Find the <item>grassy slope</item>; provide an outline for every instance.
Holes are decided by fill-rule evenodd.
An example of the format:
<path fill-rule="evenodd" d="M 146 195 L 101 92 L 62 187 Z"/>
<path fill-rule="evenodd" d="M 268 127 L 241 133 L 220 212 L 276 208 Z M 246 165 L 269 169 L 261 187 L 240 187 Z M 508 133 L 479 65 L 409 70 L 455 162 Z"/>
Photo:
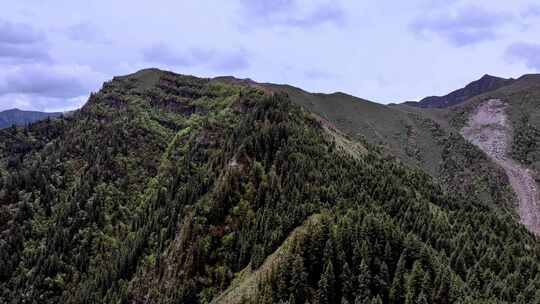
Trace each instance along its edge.
<path fill-rule="evenodd" d="M 382 145 L 390 155 L 395 156 L 407 165 L 419 168 L 442 181 L 451 191 L 464 191 L 473 195 L 478 199 L 488 204 L 496 204 L 502 206 L 514 206 L 514 196 L 508 189 L 504 173 L 477 149 L 465 141 L 449 123 L 447 109 L 424 109 L 403 105 L 388 106 L 372 102 L 342 93 L 326 94 L 313 94 L 291 86 L 285 85 L 263 84 L 268 89 L 287 93 L 293 102 L 323 117 L 338 129 L 355 138 L 363 138 L 373 144 Z"/>
<path fill-rule="evenodd" d="M 258 285 L 265 277 L 269 277 L 279 266 L 279 264 L 284 262 L 287 256 L 292 254 L 293 247 L 296 242 L 301 242 L 306 238 L 308 231 L 307 226 L 313 226 L 320 225 L 321 214 L 314 214 L 307 219 L 304 223 L 293 231 L 281 245 L 281 246 L 268 256 L 260 267 L 253 269 L 251 265 L 246 266 L 241 272 L 237 273 L 234 281 L 230 284 L 229 288 L 214 299 L 211 303 L 218 304 L 240 304 L 248 301 L 255 301 L 257 295 L 260 291 Z"/>
<path fill-rule="evenodd" d="M 266 86 L 273 90 L 285 92 L 289 95 L 292 101 L 310 111 L 316 113 L 329 121 L 338 129 L 356 138 L 365 138 L 368 142 L 385 146 L 388 152 L 408 164 L 422 168 L 436 176 L 438 164 L 441 160 L 440 156 L 442 149 L 438 143 L 438 139 L 434 136 L 425 119 L 418 115 L 376 103 L 342 93 L 324 94 L 313 94 L 291 86 L 267 84 Z"/>

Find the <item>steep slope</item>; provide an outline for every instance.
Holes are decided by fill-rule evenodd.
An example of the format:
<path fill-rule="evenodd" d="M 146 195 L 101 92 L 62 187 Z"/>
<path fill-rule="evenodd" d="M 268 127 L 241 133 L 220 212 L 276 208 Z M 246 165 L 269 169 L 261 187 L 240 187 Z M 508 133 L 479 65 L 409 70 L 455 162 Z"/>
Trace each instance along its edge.
<path fill-rule="evenodd" d="M 498 89 L 513 83 L 515 79 L 506 79 L 492 76 L 486 74 L 481 78 L 469 84 L 463 88 L 454 91 L 444 96 L 433 96 L 427 97 L 418 102 L 407 102 L 404 104 L 422 108 L 445 108 L 459 104 L 481 94 Z"/>
<path fill-rule="evenodd" d="M 533 169 L 536 172 L 540 172 L 540 151 L 538 144 L 540 141 L 540 74 L 523 75 L 510 85 L 478 96 L 471 99 L 459 106 L 452 108 L 448 115 L 448 120 L 454 127 L 459 128 L 463 127 L 469 117 L 479 105 L 488 100 L 493 99 L 500 99 L 507 103 L 507 107 L 506 112 L 513 132 L 512 141 L 509 147 L 509 152 L 513 158 Z"/>
<path fill-rule="evenodd" d="M 519 199 L 519 214 L 521 218 L 521 222 L 533 233 L 540 235 L 540 204 L 537 186 L 529 170 L 521 166 L 507 156 L 507 143 L 511 135 L 511 130 L 508 125 L 506 113 L 506 105 L 501 99 L 492 99 L 481 104 L 473 114 L 466 126 L 461 130 L 464 137 L 479 147 L 505 170 L 511 184 Z"/>
<path fill-rule="evenodd" d="M 535 238 L 514 220 L 514 214 L 504 213 L 465 194 L 445 192 L 429 175 L 396 162 L 375 145 L 348 136 L 325 119 L 294 104 L 289 96 L 255 86 L 179 75 L 153 69 L 114 79 L 90 97 L 89 102 L 71 117 L 41 122 L 25 128 L 1 130 L 0 227 L 0 303 L 202 303 L 228 301 L 247 303 L 270 303 L 284 301 L 319 303 L 361 302 L 426 303 L 536 303 L 540 284 L 540 247 Z"/>
<path fill-rule="evenodd" d="M 436 143 L 437 139 L 432 132 L 438 132 L 435 126 L 430 126 L 431 123 L 416 115 L 405 113 L 399 110 L 342 93 L 327 94 L 309 93 L 297 88 L 283 85 L 265 84 L 266 87 L 272 90 L 288 94 L 292 101 L 309 111 L 319 114 L 339 129 L 356 138 L 364 138 L 372 143 L 384 146 L 389 153 L 396 156 L 408 164 L 425 168 L 429 172 L 435 173 L 440 157 L 440 146 Z"/>
<path fill-rule="evenodd" d="M 540 183 L 540 151 L 537 146 L 540 141 L 540 75 L 524 75 L 510 85 L 477 96 L 457 106 L 449 108 L 446 114 L 447 120 L 454 128 L 471 128 L 471 123 L 478 114 L 485 108 L 489 108 L 493 100 L 498 100 L 504 105 L 503 110 L 491 113 L 491 120 L 499 116 L 504 118 L 504 125 L 490 124 L 484 126 L 478 123 L 476 128 L 477 132 L 466 134 L 469 139 L 480 147 L 497 162 L 506 171 L 513 188 L 519 199 L 519 210 L 522 220 L 532 232 L 538 233 L 538 218 L 540 218 L 539 201 L 537 190 Z M 495 142 L 499 148 L 497 155 L 493 155 L 492 151 L 482 146 L 483 140 L 476 138 L 485 130 L 494 129 L 502 135 L 501 139 Z M 483 136 L 492 141 L 497 138 Z M 495 156 L 502 156 L 503 160 Z"/>
<path fill-rule="evenodd" d="M 364 139 L 370 143 L 384 147 L 386 153 L 395 157 L 409 166 L 422 169 L 440 181 L 450 191 L 469 193 L 472 198 L 485 204 L 495 205 L 512 210 L 515 204 L 515 197 L 508 189 L 509 182 L 504 172 L 477 148 L 463 139 L 458 132 L 459 128 L 452 128 L 449 123 L 446 110 L 417 108 L 403 105 L 387 106 L 371 102 L 342 93 L 328 94 L 313 94 L 292 86 L 269 84 L 257 84 L 252 81 L 236 81 L 236 82 L 264 88 L 271 91 L 286 93 L 294 103 L 311 112 L 316 113 L 338 129 L 357 139 Z"/>
<path fill-rule="evenodd" d="M 61 115 L 63 113 L 49 113 L 33 111 L 24 111 L 17 109 L 13 109 L 0 112 L 0 129 L 8 127 L 14 125 L 24 125 L 48 118 L 48 117 L 53 118 Z"/>

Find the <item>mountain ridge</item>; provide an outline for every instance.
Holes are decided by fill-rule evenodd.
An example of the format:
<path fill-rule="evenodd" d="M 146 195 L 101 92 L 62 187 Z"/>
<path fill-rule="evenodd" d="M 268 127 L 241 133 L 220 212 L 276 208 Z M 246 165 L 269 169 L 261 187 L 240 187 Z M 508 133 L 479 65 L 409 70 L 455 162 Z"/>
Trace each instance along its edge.
<path fill-rule="evenodd" d="M 257 303 L 534 303 L 540 301 L 540 244 L 519 222 L 504 195 L 504 180 L 481 152 L 419 112 L 408 112 L 342 94 L 312 94 L 295 87 L 193 77 L 153 69 L 113 78 L 73 115 L 0 131 L 0 302 L 87 303 L 209 303 L 214 302 Z M 438 179 L 419 166 L 409 165 L 407 158 L 426 157 L 429 147 L 442 161 Z M 465 186 L 448 190 L 444 184 Z M 388 150 L 403 154 L 396 158 Z"/>
<path fill-rule="evenodd" d="M 22 110 L 15 108 L 11 109 L 0 111 L 0 128 L 5 128 L 14 125 L 23 125 L 35 122 L 44 119 L 48 117 L 53 118 L 63 114 L 60 112 L 50 112 L 30 111 Z"/>
<path fill-rule="evenodd" d="M 495 90 L 504 86 L 509 85 L 515 81 L 515 79 L 506 79 L 486 74 L 479 79 L 468 84 L 464 87 L 456 90 L 444 96 L 432 96 L 426 97 L 417 102 L 405 102 L 402 104 L 423 108 L 447 108 L 461 103 L 478 95 Z"/>

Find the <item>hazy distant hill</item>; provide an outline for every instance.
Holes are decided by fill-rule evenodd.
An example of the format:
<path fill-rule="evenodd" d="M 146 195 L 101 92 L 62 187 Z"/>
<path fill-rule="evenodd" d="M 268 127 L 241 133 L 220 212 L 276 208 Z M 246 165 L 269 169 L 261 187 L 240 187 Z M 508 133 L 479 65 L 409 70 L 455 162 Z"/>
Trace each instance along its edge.
<path fill-rule="evenodd" d="M 418 102 L 407 102 L 404 104 L 424 108 L 446 108 L 458 104 L 483 93 L 497 89 L 510 84 L 515 80 L 511 79 L 506 79 L 492 76 L 486 74 L 480 79 L 469 84 L 463 88 L 454 91 L 444 96 L 433 96 L 427 97 Z"/>
<path fill-rule="evenodd" d="M 34 111 L 25 111 L 17 109 L 9 109 L 11 110 L 0 111 L 0 128 L 4 128 L 13 125 L 23 125 L 35 122 L 44 119 L 48 117 L 57 117 L 63 113 L 50 113 Z"/>

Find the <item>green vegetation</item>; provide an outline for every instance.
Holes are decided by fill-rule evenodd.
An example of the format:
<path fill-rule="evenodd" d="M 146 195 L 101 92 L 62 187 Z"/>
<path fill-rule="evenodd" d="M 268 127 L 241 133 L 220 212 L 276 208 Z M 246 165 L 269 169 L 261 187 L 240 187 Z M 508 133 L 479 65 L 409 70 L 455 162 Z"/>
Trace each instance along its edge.
<path fill-rule="evenodd" d="M 503 171 L 473 145 L 464 140 L 458 133 L 459 128 L 450 127 L 447 109 L 425 109 L 403 105 L 385 106 L 341 93 L 327 94 L 312 94 L 291 86 L 266 84 L 264 86 L 274 91 L 286 93 L 294 103 L 323 117 L 327 123 L 344 132 L 356 140 L 364 141 L 384 147 L 383 153 L 395 157 L 409 166 L 423 170 L 438 180 L 450 192 L 468 193 L 472 199 L 487 205 L 494 205 L 505 208 L 501 212 L 514 212 L 515 198 L 509 187 L 508 181 Z M 463 111 L 462 117 L 466 117 L 468 112 Z"/>
<path fill-rule="evenodd" d="M 535 164 L 537 169 L 540 169 L 540 146 L 540 130 L 534 125 L 530 123 L 529 115 L 524 113 L 522 117 L 514 124 L 514 139 L 512 145 L 512 154 L 513 158 L 527 165 Z"/>
<path fill-rule="evenodd" d="M 0 303 L 233 303 L 535 303 L 540 301 L 540 247 L 535 237 L 500 208 L 460 192 L 449 192 L 423 171 L 403 165 L 367 140 L 343 134 L 330 123 L 294 104 L 289 96 L 250 85 L 177 75 L 156 70 L 148 70 L 115 79 L 91 96 L 86 106 L 72 116 L 42 122 L 25 127 L 0 130 L 0 241 Z M 444 152 L 445 165 L 455 164 L 442 173 L 473 169 L 452 156 L 455 151 L 474 154 L 471 163 L 484 161 L 464 143 L 446 139 L 447 133 L 431 122 L 415 117 L 423 132 L 429 132 Z M 421 141 L 417 132 L 408 129 L 408 142 Z M 473 181 L 481 189 L 491 189 L 488 181 Z"/>
<path fill-rule="evenodd" d="M 540 82 L 540 78 L 538 82 L 532 82 L 527 86 L 510 93 L 507 99 L 511 105 L 509 114 L 514 131 L 514 135 L 511 150 L 511 154 L 513 158 L 530 167 L 536 172 L 540 172 Z"/>

